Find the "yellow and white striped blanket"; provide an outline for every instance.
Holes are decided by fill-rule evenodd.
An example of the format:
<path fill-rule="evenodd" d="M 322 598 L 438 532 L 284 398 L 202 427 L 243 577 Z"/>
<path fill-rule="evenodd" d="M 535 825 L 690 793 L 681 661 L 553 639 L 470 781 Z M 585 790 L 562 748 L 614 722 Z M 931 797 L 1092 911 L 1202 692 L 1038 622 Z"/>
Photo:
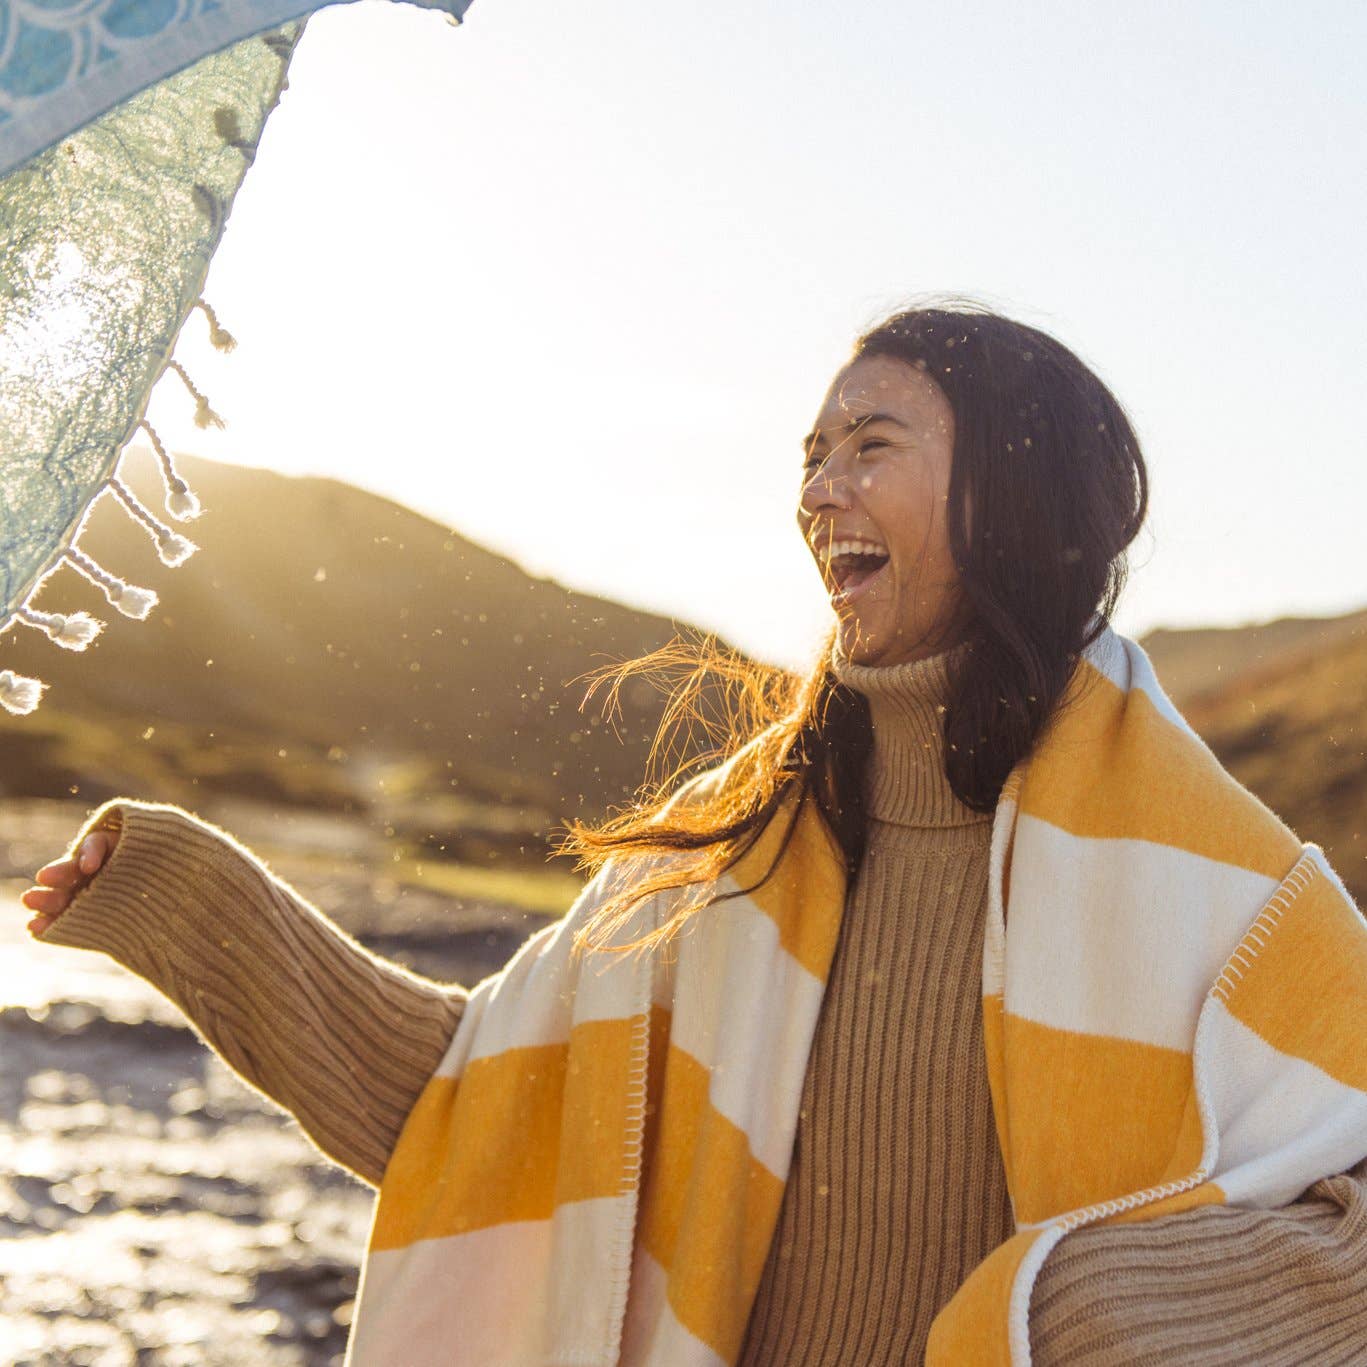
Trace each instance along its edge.
<path fill-rule="evenodd" d="M 1008 780 L 994 818 L 982 987 L 987 1067 L 1018 1232 L 978 1266 L 935 1320 L 928 1364 L 1029 1364 L 1028 1301 L 1037 1272 L 1057 1240 L 1083 1223 L 1140 1221 L 1205 1203 L 1274 1208 L 1367 1155 L 1367 925 L 1316 845 L 1305 844 L 1222 768 L 1165 697 L 1140 646 L 1109 629 L 1090 647 L 1054 724 Z M 760 888 L 695 915 L 668 953 L 570 956 L 571 937 L 628 868 L 610 864 L 563 919 L 530 940 L 504 970 L 478 985 L 449 1049 L 407 1120 L 380 1187 L 360 1287 L 347 1367 L 611 1367 L 714 1367 L 736 1361 L 780 1207 L 808 1057 L 846 898 L 843 866 L 828 828 L 807 802 L 773 876 Z M 769 866 L 795 813 L 790 803 L 724 884 L 749 888 Z M 677 893 L 643 903 L 619 944 L 662 922 Z"/>

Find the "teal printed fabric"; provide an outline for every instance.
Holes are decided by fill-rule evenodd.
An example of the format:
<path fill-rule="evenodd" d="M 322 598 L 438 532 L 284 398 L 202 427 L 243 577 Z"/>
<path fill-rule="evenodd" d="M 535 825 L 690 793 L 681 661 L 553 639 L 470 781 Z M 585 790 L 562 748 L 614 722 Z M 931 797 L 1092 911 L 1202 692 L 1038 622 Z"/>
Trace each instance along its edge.
<path fill-rule="evenodd" d="M 236 193 L 255 156 L 264 124 L 280 97 L 293 50 L 318 0 L 0 0 L 0 586 L 0 706 L 19 715 L 35 709 L 45 684 L 5 669 L 3 634 L 21 623 L 44 630 L 58 646 L 82 650 L 104 624 L 86 614 L 64 615 L 61 602 L 32 603 L 40 586 L 64 560 L 97 582 L 121 614 L 142 618 L 155 604 L 156 592 L 121 581 L 117 566 L 95 566 L 76 544 L 92 502 L 106 489 L 127 502 L 116 471 L 122 450 L 142 420 L 150 391 L 170 361 L 176 338 L 197 301 Z M 195 549 L 141 505 L 128 509 L 157 536 L 163 563 L 174 565 Z M 193 517 L 198 507 L 164 454 L 168 514 Z M 412 0 L 420 8 L 441 10 L 457 23 L 471 0 Z"/>
<path fill-rule="evenodd" d="M 264 121 L 276 102 L 301 24 L 235 44 L 137 95 L 0 182 L 0 631 L 74 539 L 88 507 L 112 474 L 200 288 Z"/>
<path fill-rule="evenodd" d="M 318 0 L 0 0 L 0 176 L 130 97 L 209 54 L 321 8 Z M 410 0 L 421 7 L 440 9 L 459 21 L 471 0 Z"/>

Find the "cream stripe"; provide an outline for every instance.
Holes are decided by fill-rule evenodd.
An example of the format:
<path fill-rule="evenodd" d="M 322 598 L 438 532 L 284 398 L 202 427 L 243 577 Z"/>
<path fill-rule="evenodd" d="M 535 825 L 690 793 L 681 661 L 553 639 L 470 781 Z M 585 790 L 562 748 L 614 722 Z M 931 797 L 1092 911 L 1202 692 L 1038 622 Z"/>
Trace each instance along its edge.
<path fill-rule="evenodd" d="M 671 1043 L 709 1070 L 709 1099 L 716 1110 L 745 1133 L 752 1155 L 783 1181 L 790 1165 L 798 1106 L 824 986 L 781 946 L 777 924 L 746 897 L 720 904 L 704 935 L 687 926 L 680 934 Z"/>
<path fill-rule="evenodd" d="M 437 1076 L 459 1077 L 472 1059 L 494 1056 L 513 1048 L 567 1043 L 570 1025 L 570 1006 L 560 990 L 564 977 L 569 930 L 567 918 L 543 929 L 524 943 L 502 973 L 491 976 L 474 987 L 454 1037 L 436 1071 Z"/>
<path fill-rule="evenodd" d="M 1206 1051 L 1208 1083 L 1220 1129 L 1215 1176 L 1230 1203 L 1269 1209 L 1292 1201 L 1311 1183 L 1349 1168 L 1367 1156 L 1367 1095 L 1332 1078 L 1313 1064 L 1281 1053 L 1232 1015 L 1218 997 L 1209 1001 L 1210 1022 L 1203 1022 L 1202 1051 Z"/>
<path fill-rule="evenodd" d="M 619 1367 L 726 1367 L 725 1360 L 681 1325 L 668 1301 L 666 1273 L 660 1264 L 642 1248 L 638 1248 L 632 1264 L 631 1300 L 628 1310 Z"/>
<path fill-rule="evenodd" d="M 588 884 L 565 917 L 540 931 L 522 945 L 503 971 L 484 980 L 474 988 L 460 1024 L 436 1072 L 438 1076 L 458 1077 L 471 1060 L 500 1054 L 510 1049 L 567 1043 L 572 1025 L 595 1020 L 621 1019 L 628 1014 L 636 995 L 634 985 L 639 964 L 634 956 L 603 951 L 571 960 L 574 936 L 621 881 L 621 869 L 610 865 Z M 665 899 L 679 892 L 661 894 L 642 903 L 614 939 L 625 943 L 655 926 Z M 567 980 L 575 983 L 573 992 L 563 990 Z"/>
<path fill-rule="evenodd" d="M 1019 777 L 1004 784 L 994 815 L 989 858 L 988 899 L 984 937 L 982 987 L 983 995 L 1000 995 L 1004 987 L 1005 963 L 1005 902 L 1007 871 L 1007 853 L 1012 844 L 1018 816 L 1018 805 L 1016 798 L 1019 782 Z"/>
<path fill-rule="evenodd" d="M 1010 1013 L 1059 1028 L 1117 1037 L 1189 1051 L 1205 995 L 1235 946 L 1279 885 L 1271 878 L 1174 847 L 1145 841 L 1080 837 L 1024 813 L 1017 822 L 1006 943 L 1010 969 L 1005 1006 Z"/>
<path fill-rule="evenodd" d="M 1181 731 L 1204 744 L 1161 687 L 1151 662 L 1138 643 L 1109 629 L 1084 652 L 1084 658 L 1121 692 L 1142 691 L 1160 714 Z"/>
<path fill-rule="evenodd" d="M 616 1308 L 610 1296 L 585 1296 L 582 1281 L 587 1274 L 605 1282 L 612 1262 L 615 1234 L 624 1227 L 630 1230 L 636 1206 L 633 1195 L 568 1202 L 557 1207 L 553 1220 L 551 1267 L 551 1314 L 558 1360 L 574 1361 L 576 1349 L 584 1354 L 583 1361 L 611 1340 L 616 1326 L 611 1322 Z"/>
<path fill-rule="evenodd" d="M 483 1367 L 521 1367 L 543 1360 L 545 1308 L 542 1296 L 551 1238 L 549 1220 L 501 1225 L 458 1236 L 422 1241 L 405 1249 L 370 1254 L 364 1265 L 344 1367 L 450 1367 L 456 1363 L 479 1364 Z"/>

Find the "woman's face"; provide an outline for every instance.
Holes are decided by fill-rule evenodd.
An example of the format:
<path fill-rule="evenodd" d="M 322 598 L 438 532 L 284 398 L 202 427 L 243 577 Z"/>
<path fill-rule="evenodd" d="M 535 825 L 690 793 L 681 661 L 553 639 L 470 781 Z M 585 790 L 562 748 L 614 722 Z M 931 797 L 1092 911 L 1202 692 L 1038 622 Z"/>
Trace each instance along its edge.
<path fill-rule="evenodd" d="M 954 414 L 945 393 L 925 372 L 900 360 L 879 356 L 856 359 L 838 373 L 825 397 L 813 431 L 804 442 L 805 460 L 798 523 L 826 584 L 838 617 L 841 650 L 854 663 L 884 666 L 926 657 L 952 646 L 962 633 L 965 602 L 949 549 L 946 514 L 954 438 Z"/>

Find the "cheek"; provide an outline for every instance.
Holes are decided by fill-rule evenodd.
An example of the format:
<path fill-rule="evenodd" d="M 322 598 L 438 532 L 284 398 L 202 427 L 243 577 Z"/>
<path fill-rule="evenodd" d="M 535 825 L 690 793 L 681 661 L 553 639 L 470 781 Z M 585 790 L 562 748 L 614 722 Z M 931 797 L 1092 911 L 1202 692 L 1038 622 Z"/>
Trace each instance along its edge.
<path fill-rule="evenodd" d="M 946 539 L 946 521 L 941 495 L 925 471 L 901 472 L 895 479 L 879 474 L 870 477 L 870 484 L 864 495 L 865 505 L 892 547 L 915 560 L 928 553 L 937 554 L 937 546 Z"/>

